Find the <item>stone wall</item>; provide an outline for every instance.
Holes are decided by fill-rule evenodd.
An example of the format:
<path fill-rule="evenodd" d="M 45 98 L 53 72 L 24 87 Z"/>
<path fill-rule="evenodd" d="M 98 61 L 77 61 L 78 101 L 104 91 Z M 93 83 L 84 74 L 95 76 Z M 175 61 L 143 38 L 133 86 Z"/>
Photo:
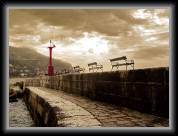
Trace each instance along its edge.
<path fill-rule="evenodd" d="M 56 113 L 60 110 L 56 107 L 53 107 L 43 98 L 30 90 L 31 89 L 25 88 L 23 98 L 31 114 L 33 119 L 36 126 L 43 127 L 54 127 L 58 126 L 57 123 L 57 118 Z"/>
<path fill-rule="evenodd" d="M 101 127 L 102 124 L 89 112 L 83 108 L 74 103 L 60 97 L 59 98 L 58 92 L 50 93 L 52 91 L 45 91 L 44 88 L 36 87 L 26 87 L 24 90 L 24 100 L 28 108 L 29 109 L 36 126 L 40 127 Z"/>
<path fill-rule="evenodd" d="M 103 101 L 118 105 L 124 106 L 130 108 L 135 109 L 142 112 L 149 113 L 155 115 L 168 117 L 169 113 L 169 68 L 151 68 L 149 69 L 141 69 L 125 71 L 102 72 L 96 73 L 69 74 L 60 76 L 48 77 L 40 77 L 35 79 L 27 80 L 25 83 L 26 86 L 40 86 L 60 90 L 67 92 L 72 93 L 91 98 L 91 99 Z"/>

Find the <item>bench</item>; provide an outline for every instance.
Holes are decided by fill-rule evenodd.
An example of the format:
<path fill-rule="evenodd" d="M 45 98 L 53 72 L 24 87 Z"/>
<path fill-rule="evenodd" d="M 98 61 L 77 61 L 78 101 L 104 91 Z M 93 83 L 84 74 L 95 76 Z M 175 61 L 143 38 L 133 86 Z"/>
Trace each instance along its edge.
<path fill-rule="evenodd" d="M 92 62 L 94 63 L 90 63 L 88 64 L 89 70 L 90 73 L 90 70 L 93 70 L 93 73 L 96 68 L 96 72 L 98 70 L 102 70 L 103 72 L 103 65 L 98 65 L 97 62 Z"/>
<path fill-rule="evenodd" d="M 79 67 L 81 66 L 74 66 L 73 68 L 74 72 L 80 73 L 81 71 L 84 72 L 85 70 L 86 69 Z"/>
<path fill-rule="evenodd" d="M 64 70 L 61 70 L 61 74 L 66 74 L 70 73 L 70 70 L 66 69 L 62 69 Z"/>
<path fill-rule="evenodd" d="M 119 66 L 124 66 L 125 65 L 126 66 L 126 70 L 127 70 L 127 66 L 130 65 L 134 70 L 134 60 L 127 60 L 127 57 L 125 56 L 120 57 L 111 59 L 110 60 L 112 68 L 112 71 L 115 66 L 118 70 Z M 125 61 L 123 62 L 119 63 L 121 62 L 119 61 Z"/>

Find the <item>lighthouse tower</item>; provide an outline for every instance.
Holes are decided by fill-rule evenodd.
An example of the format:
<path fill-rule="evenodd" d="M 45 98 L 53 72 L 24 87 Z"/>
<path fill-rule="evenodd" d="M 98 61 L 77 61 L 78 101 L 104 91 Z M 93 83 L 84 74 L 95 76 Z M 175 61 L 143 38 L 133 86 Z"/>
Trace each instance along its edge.
<path fill-rule="evenodd" d="M 51 41 L 50 39 L 50 46 L 48 47 L 49 49 L 49 55 L 50 55 L 48 69 L 48 76 L 53 76 L 54 74 L 54 68 L 52 64 L 52 50 L 55 46 Z"/>

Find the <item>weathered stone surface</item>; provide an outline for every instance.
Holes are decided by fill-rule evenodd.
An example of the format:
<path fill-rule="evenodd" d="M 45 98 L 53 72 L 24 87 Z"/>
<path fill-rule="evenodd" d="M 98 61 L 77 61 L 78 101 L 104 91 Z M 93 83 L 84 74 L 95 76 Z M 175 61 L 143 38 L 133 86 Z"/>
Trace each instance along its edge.
<path fill-rule="evenodd" d="M 100 122 L 96 119 L 95 119 L 93 115 L 81 107 L 67 100 L 60 97 L 54 93 L 48 92 L 43 90 L 42 88 L 29 87 L 25 89 L 25 96 L 24 98 L 27 104 L 31 110 L 32 115 L 38 126 L 52 126 L 71 127 L 92 127 L 101 126 Z M 87 121 L 88 123 L 85 122 Z"/>
<path fill-rule="evenodd" d="M 11 87 L 10 85 L 9 94 L 9 102 L 17 102 L 18 101 L 17 98 L 22 98 L 23 96 L 23 92 L 21 88 L 23 88 L 23 86 L 20 86 L 18 83 L 17 86 L 12 85 Z"/>
<path fill-rule="evenodd" d="M 96 101 L 76 95 L 67 93 L 63 91 L 51 89 L 46 88 L 38 87 L 38 89 L 33 89 L 38 95 L 43 96 L 48 103 L 53 107 L 57 106 L 60 107 L 61 111 L 57 114 L 58 118 L 58 125 L 60 126 L 75 127 L 95 127 L 99 126 L 104 127 L 159 127 L 168 127 L 169 125 L 169 120 L 165 118 L 143 113 L 123 107 L 118 106 L 105 103 Z"/>
<path fill-rule="evenodd" d="M 124 106 L 130 108 L 143 112 L 151 114 L 165 117 L 169 117 L 169 68 L 149 68 L 147 69 L 142 69 L 123 71 L 102 72 L 96 73 L 69 74 L 60 76 L 48 77 L 41 77 L 37 79 L 32 79 L 25 82 L 26 85 L 33 86 L 45 87 L 60 90 L 90 98 L 90 99 L 102 101 L 120 106 Z"/>

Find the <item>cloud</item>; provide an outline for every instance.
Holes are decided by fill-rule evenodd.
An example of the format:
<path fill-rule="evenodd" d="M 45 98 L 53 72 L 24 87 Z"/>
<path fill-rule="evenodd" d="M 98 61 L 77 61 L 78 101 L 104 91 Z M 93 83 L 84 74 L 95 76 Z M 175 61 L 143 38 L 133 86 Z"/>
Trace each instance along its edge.
<path fill-rule="evenodd" d="M 131 12 L 132 10 L 126 9 L 128 10 L 83 10 L 77 9 L 73 10 L 69 9 L 40 9 L 34 9 L 32 10 L 26 9 L 22 10 L 14 10 L 10 11 L 10 26 L 15 25 L 21 24 L 25 25 L 30 23 L 33 27 L 40 22 L 42 22 L 46 24 L 46 26 L 63 26 L 65 30 L 66 29 L 73 30 L 90 31 L 94 31 L 108 35 L 117 35 L 120 33 L 124 33 L 124 32 L 129 30 L 130 28 L 130 24 L 142 24 L 147 22 L 147 20 L 133 18 Z"/>
<path fill-rule="evenodd" d="M 133 53 L 133 58 L 138 59 L 147 60 L 151 60 L 157 58 L 161 58 L 165 56 L 168 56 L 169 52 L 169 47 L 167 46 L 159 46 L 155 47 L 146 47 L 139 49 L 138 49 L 131 53 Z"/>
<path fill-rule="evenodd" d="M 39 50 L 43 48 L 49 44 L 49 40 L 52 39 L 56 45 L 60 47 L 60 51 L 64 51 L 66 53 L 60 54 L 62 56 L 55 55 L 62 59 L 68 60 L 70 62 L 74 62 L 84 64 L 85 61 L 89 62 L 92 60 L 90 57 L 94 58 L 102 62 L 106 61 L 110 58 L 125 55 L 136 60 L 140 63 L 139 66 L 142 67 L 147 64 L 143 60 L 147 61 L 151 58 L 156 59 L 155 64 L 158 60 L 167 65 L 167 61 L 169 49 L 169 18 L 170 14 L 168 8 L 163 9 L 150 8 L 146 9 L 128 8 L 122 9 L 10 9 L 9 14 L 9 45 L 16 46 L 27 46 Z M 81 43 L 87 32 L 88 40 Z M 89 47 L 84 49 L 82 45 L 86 45 Z M 96 46 L 100 45 L 103 52 Z M 94 41 L 99 37 L 99 41 Z M 99 53 L 98 57 L 96 57 L 96 53 Z M 47 51 L 41 53 L 47 54 Z M 97 38 L 93 40 L 95 36 Z M 107 52 L 104 51 L 105 48 Z"/>

